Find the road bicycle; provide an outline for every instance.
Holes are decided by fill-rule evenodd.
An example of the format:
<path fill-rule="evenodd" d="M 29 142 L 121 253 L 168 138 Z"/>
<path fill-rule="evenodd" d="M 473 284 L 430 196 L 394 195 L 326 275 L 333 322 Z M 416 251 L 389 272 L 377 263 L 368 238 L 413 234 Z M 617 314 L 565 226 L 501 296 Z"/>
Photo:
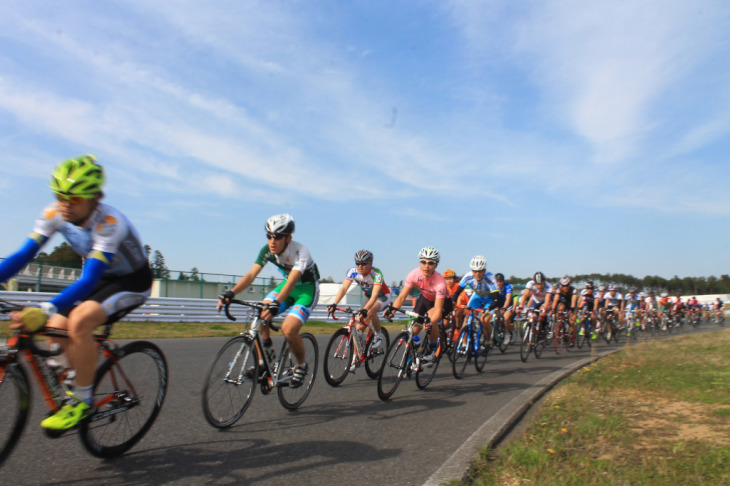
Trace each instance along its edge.
<path fill-rule="evenodd" d="M 327 346 L 323 363 L 324 375 L 328 384 L 335 387 L 341 384 L 350 372 L 354 373 L 356 369 L 364 365 L 368 376 L 373 379 L 378 377 L 383 364 L 385 355 L 390 343 L 388 331 L 385 327 L 380 327 L 383 337 L 380 344 L 376 347 L 373 346 L 376 334 L 372 324 L 365 321 L 358 311 L 347 307 L 333 309 L 330 314 L 333 320 L 338 320 L 335 316 L 335 310 L 349 314 L 349 319 L 346 325 L 334 333 Z M 355 328 L 357 323 L 369 326 L 367 336 Z"/>
<path fill-rule="evenodd" d="M 595 319 L 592 311 L 585 308 L 581 310 L 581 314 L 575 325 L 579 330 L 576 339 L 576 346 L 580 349 L 585 345 L 590 348 L 592 344 L 592 340 L 591 338 L 594 332 L 595 325 L 594 323 Z"/>
<path fill-rule="evenodd" d="M 496 308 L 491 311 L 492 316 L 492 327 L 491 338 L 493 342 L 498 348 L 502 354 L 505 353 L 509 345 L 506 339 L 507 332 L 506 329 L 504 315 L 504 308 Z"/>
<path fill-rule="evenodd" d="M 303 383 L 292 386 L 293 370 L 298 365 L 287 341 L 283 343 L 277 360 L 273 348 L 266 348 L 261 333 L 261 326 L 268 325 L 273 331 L 279 331 L 279 327 L 272 322 L 266 322 L 258 316 L 268 306 L 264 303 L 229 299 L 224 306 L 224 311 L 229 320 L 237 320 L 230 312 L 231 303 L 249 307 L 254 310 L 249 329 L 226 342 L 218 352 L 209 367 L 202 389 L 202 406 L 205 418 L 211 426 L 222 429 L 229 427 L 239 420 L 251 402 L 258 383 L 264 396 L 276 388 L 279 400 L 282 406 L 289 410 L 295 410 L 305 402 L 312 388 L 317 374 L 318 360 L 318 347 L 314 336 L 309 333 L 300 333 L 304 347 L 308 372 Z"/>
<path fill-rule="evenodd" d="M 165 399 L 168 380 L 168 370 L 164 353 L 155 345 L 146 341 L 136 341 L 120 345 L 108 339 L 112 326 L 121 316 L 116 315 L 104 324 L 104 332 L 93 336 L 103 360 L 96 370 L 93 386 L 92 413 L 75 427 L 66 431 L 44 430 L 48 437 L 57 438 L 72 430 L 77 430 L 84 448 L 93 455 L 102 458 L 110 458 L 123 454 L 140 441 L 155 422 Z M 50 415 L 57 412 L 67 401 L 71 390 L 70 370 L 50 366 L 46 359 L 62 354 L 62 347 L 49 348 L 35 338 L 41 336 L 59 338 L 69 338 L 66 330 L 47 327 L 35 332 L 15 329 L 0 347 L 0 465 L 8 457 L 19 440 L 29 415 L 31 396 L 30 381 L 34 378 L 42 394 Z M 0 300 L 0 313 L 22 310 L 23 306 Z"/>
<path fill-rule="evenodd" d="M 616 322 L 616 316 L 614 312 L 611 308 L 605 308 L 603 316 L 599 316 L 599 328 L 597 331 L 597 335 L 604 339 L 607 345 L 613 341 L 618 342 L 618 328 Z"/>
<path fill-rule="evenodd" d="M 540 358 L 543 350 L 547 344 L 546 335 L 546 329 L 541 329 L 540 318 L 542 312 L 535 309 L 531 309 L 527 311 L 527 317 L 523 323 L 522 338 L 520 350 L 520 357 L 522 362 L 527 362 L 531 351 L 536 358 Z"/>
<path fill-rule="evenodd" d="M 566 351 L 570 351 L 573 343 L 568 320 L 568 312 L 564 310 L 562 311 L 558 311 L 552 316 L 551 325 L 551 331 L 554 350 L 556 354 L 560 354 L 560 349 L 564 346 Z"/>
<path fill-rule="evenodd" d="M 482 309 L 475 309 L 467 307 L 466 309 L 468 314 L 465 325 L 463 326 L 456 343 L 452 352 L 452 369 L 454 377 L 458 379 L 463 378 L 465 370 L 469 362 L 473 359 L 477 372 L 482 372 L 485 366 L 488 355 L 492 348 L 491 341 L 483 331 L 479 317 L 482 312 Z M 492 326 L 492 332 L 494 332 L 494 326 Z"/>
<path fill-rule="evenodd" d="M 445 342 L 445 335 L 441 327 L 435 351 L 433 350 L 428 333 L 429 318 L 414 312 L 393 308 L 394 311 L 399 312 L 408 316 L 408 321 L 405 329 L 394 338 L 387 351 L 384 364 L 378 379 L 378 395 L 381 400 L 386 401 L 390 399 L 404 378 L 409 379 L 414 375 L 418 389 L 424 389 L 430 384 L 434 377 L 443 353 L 441 343 Z M 414 341 L 415 336 L 413 331 L 414 327 L 422 325 L 427 330 L 426 335 L 418 342 Z M 433 360 L 426 361 L 422 358 L 433 352 Z"/>
<path fill-rule="evenodd" d="M 630 341 L 635 342 L 642 339 L 645 329 L 639 318 L 638 318 L 636 309 L 627 309 L 625 317 L 625 321 L 627 333 L 627 337 Z"/>

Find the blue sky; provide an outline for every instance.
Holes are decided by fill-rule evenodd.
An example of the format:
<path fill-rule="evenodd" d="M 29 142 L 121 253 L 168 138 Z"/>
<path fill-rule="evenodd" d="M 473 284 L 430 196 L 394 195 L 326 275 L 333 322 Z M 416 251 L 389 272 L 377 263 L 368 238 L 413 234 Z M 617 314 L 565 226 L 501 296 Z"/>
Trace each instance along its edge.
<path fill-rule="evenodd" d="M 730 208 L 730 4 L 724 1 L 369 1 L 186 1 L 64 2 L 4 0 L 0 19 L 0 201 L 3 207 L 0 255 L 14 252 L 51 196 L 46 186 L 50 172 L 62 159 L 88 152 L 96 155 L 107 171 L 106 201 L 127 213 L 151 248 L 162 252 L 170 269 L 239 274 L 246 272 L 264 241 L 263 223 L 269 215 L 289 211 L 297 222 L 296 238 L 310 248 L 323 274 L 341 280 L 357 249 L 371 249 L 388 282 L 399 281 L 416 265 L 419 248 L 433 245 L 443 254 L 440 268 L 465 273 L 472 255 L 485 254 L 490 271 L 525 276 L 542 269 L 549 277 L 592 272 L 673 277 L 718 275 L 729 272 Z"/>

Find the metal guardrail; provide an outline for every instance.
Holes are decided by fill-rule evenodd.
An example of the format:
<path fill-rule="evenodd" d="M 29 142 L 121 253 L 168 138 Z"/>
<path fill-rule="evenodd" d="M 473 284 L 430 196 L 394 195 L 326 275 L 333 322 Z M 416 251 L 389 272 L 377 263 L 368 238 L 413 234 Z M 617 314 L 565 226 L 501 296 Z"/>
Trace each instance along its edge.
<path fill-rule="evenodd" d="M 216 311 L 217 299 L 179 298 L 151 297 L 141 306 L 123 318 L 122 321 L 181 322 L 228 322 L 227 316 Z M 57 294 L 46 292 L 20 292 L 0 291 L 0 299 L 23 305 L 33 305 L 50 300 Z M 240 305 L 233 305 L 230 309 L 232 314 L 240 321 L 246 321 L 252 319 L 252 311 Z M 331 321 L 327 314 L 326 305 L 320 304 L 312 311 L 311 319 L 322 321 Z M 7 315 L 0 314 L 0 319 L 7 319 Z M 282 320 L 284 316 L 277 316 L 276 320 Z"/>

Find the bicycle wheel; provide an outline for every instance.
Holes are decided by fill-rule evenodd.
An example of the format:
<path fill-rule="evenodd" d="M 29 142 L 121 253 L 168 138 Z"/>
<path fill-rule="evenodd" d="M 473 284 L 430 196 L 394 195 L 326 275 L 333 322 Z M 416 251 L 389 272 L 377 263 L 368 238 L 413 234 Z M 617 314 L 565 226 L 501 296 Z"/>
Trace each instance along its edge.
<path fill-rule="evenodd" d="M 482 332 L 479 339 L 479 344 L 476 355 L 474 357 L 474 362 L 476 371 L 481 373 L 483 371 L 487 361 L 488 356 L 492 348 L 492 346 L 489 337 L 486 336 L 486 333 Z"/>
<path fill-rule="evenodd" d="M 254 344 L 249 337 L 239 335 L 226 342 L 216 355 L 208 369 L 202 390 L 202 406 L 205 418 L 211 426 L 218 428 L 226 428 L 237 422 L 247 409 L 254 395 L 259 374 L 259 366 Z"/>
<path fill-rule="evenodd" d="M 522 362 L 527 362 L 529 356 L 532 349 L 532 330 L 531 326 L 527 323 L 522 333 L 522 337 L 520 349 L 520 358 Z"/>
<path fill-rule="evenodd" d="M 327 346 L 325 356 L 323 363 L 325 379 L 329 385 L 335 387 L 342 383 L 347 376 L 351 365 L 353 364 L 353 348 L 351 339 L 349 329 L 345 328 L 341 328 L 334 333 Z"/>
<path fill-rule="evenodd" d="M 454 347 L 452 354 L 452 371 L 455 378 L 459 379 L 463 378 L 465 369 L 471 358 L 471 341 L 470 336 L 471 332 L 467 326 L 460 333 Z"/>
<path fill-rule="evenodd" d="M 539 359 L 544 349 L 547 345 L 547 338 L 543 336 L 541 337 L 539 331 L 538 333 L 536 329 L 533 334 L 533 338 L 534 342 L 533 351 L 535 357 Z M 543 334 L 546 334 L 545 331 L 542 331 Z M 542 327 L 548 323 L 545 323 Z"/>
<path fill-rule="evenodd" d="M 372 348 L 372 340 L 367 344 L 366 353 L 367 358 L 365 362 L 365 368 L 368 376 L 373 379 L 378 378 L 385 361 L 385 355 L 390 345 L 389 334 L 386 328 L 382 327 L 381 330 L 383 337 L 379 346 L 375 349 Z"/>
<path fill-rule="evenodd" d="M 283 406 L 289 410 L 294 410 L 303 404 L 311 391 L 316 377 L 318 366 L 318 346 L 313 335 L 309 333 L 302 333 L 301 335 L 305 351 L 305 356 L 308 371 L 302 384 L 298 386 L 293 387 L 288 384 L 281 384 L 277 387 L 277 391 L 280 402 Z M 288 343 L 285 342 L 282 349 L 278 364 L 278 370 L 292 370 L 296 365 L 296 359 L 290 349 Z"/>
<path fill-rule="evenodd" d="M 506 340 L 507 331 L 504 323 L 504 319 L 500 313 L 500 317 L 496 320 L 495 329 L 495 334 L 499 339 L 499 344 L 498 348 L 502 354 L 505 353 L 508 347 Z"/>
<path fill-rule="evenodd" d="M 564 337 L 564 327 L 562 321 L 558 320 L 554 325 L 553 338 L 553 345 L 555 354 L 559 355 L 562 344 Z"/>
<path fill-rule="evenodd" d="M 30 406 L 30 391 L 27 374 L 24 368 L 16 362 L 10 363 L 4 362 L 0 367 L 0 410 L 3 410 L 0 414 L 0 466 L 6 460 L 17 443 L 26 423 Z"/>
<path fill-rule="evenodd" d="M 433 361 L 425 362 L 421 358 L 421 365 L 416 372 L 415 378 L 417 387 L 422 390 L 428 386 L 434 378 L 440 362 L 441 356 L 441 347 L 440 343 L 444 341 L 440 341 L 435 344 L 437 348 L 435 352 Z M 421 356 L 426 355 L 432 352 L 433 346 L 430 342 L 429 338 L 425 338 L 424 346 L 421 347 L 422 351 Z"/>
<path fill-rule="evenodd" d="M 124 453 L 136 444 L 152 426 L 164 402 L 168 380 L 167 364 L 164 355 L 156 345 L 145 341 L 134 341 L 113 352 L 113 356 L 105 360 L 97 370 L 94 385 L 93 397 L 96 410 L 80 427 L 79 435 L 84 446 L 92 455 L 103 458 L 113 457 Z"/>
<path fill-rule="evenodd" d="M 396 390 L 400 382 L 407 374 L 411 356 L 410 349 L 408 345 L 409 334 L 404 331 L 397 335 L 388 349 L 381 372 L 378 378 L 378 383 L 377 387 L 378 395 L 381 400 L 386 401 L 391 397 Z"/>

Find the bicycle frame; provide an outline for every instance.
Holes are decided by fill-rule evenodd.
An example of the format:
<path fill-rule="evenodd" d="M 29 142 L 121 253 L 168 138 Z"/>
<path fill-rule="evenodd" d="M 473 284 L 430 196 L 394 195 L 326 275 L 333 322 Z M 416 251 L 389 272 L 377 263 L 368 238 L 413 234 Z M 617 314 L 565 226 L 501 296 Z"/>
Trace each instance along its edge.
<path fill-rule="evenodd" d="M 481 336 L 483 330 L 481 320 L 477 320 L 478 327 L 475 333 L 474 328 L 474 319 L 478 317 L 483 311 L 482 309 L 475 309 L 467 307 L 466 309 L 469 313 L 466 324 L 462 328 L 460 334 L 465 331 L 468 332 L 467 339 L 466 349 L 461 349 L 461 345 L 454 348 L 454 353 L 462 353 L 466 354 L 468 352 L 471 357 L 477 357 L 479 353 L 479 344 Z M 493 324 L 491 337 L 493 340 L 494 332 L 494 326 Z"/>
<path fill-rule="evenodd" d="M 349 307 L 344 308 L 337 308 L 334 310 L 338 311 L 350 314 L 348 321 L 342 328 L 348 329 L 348 338 L 344 346 L 349 346 L 350 341 L 355 344 L 355 352 L 356 360 L 360 363 L 364 363 L 367 359 L 365 352 L 370 341 L 374 338 L 376 332 L 372 323 L 366 322 L 364 318 L 360 315 L 359 323 L 368 327 L 368 334 L 363 338 L 363 343 L 359 343 L 357 339 L 353 339 L 353 336 L 356 329 L 355 327 L 358 322 L 356 319 L 358 312 Z M 334 321 L 340 320 L 334 316 L 334 311 L 330 315 Z M 339 348 L 335 352 L 347 351 L 347 349 L 343 350 Z"/>

